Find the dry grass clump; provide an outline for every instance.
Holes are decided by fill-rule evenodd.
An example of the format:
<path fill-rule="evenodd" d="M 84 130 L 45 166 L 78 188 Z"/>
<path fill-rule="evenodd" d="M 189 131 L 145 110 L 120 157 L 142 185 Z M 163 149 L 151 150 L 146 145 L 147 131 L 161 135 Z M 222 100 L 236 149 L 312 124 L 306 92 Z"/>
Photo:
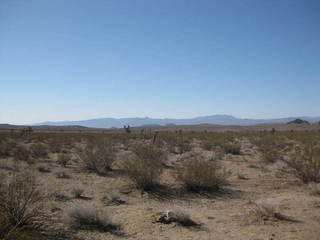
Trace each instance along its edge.
<path fill-rule="evenodd" d="M 111 145 L 108 145 L 103 142 L 103 143 L 92 144 L 88 144 L 80 155 L 80 158 L 84 164 L 87 169 L 95 172 L 100 175 L 105 175 L 108 171 L 112 170 L 112 165 L 115 160 L 115 155 L 113 149 Z"/>
<path fill-rule="evenodd" d="M 32 150 L 32 155 L 36 158 L 46 158 L 48 155 L 48 148 L 45 144 L 41 143 L 37 143 L 33 144 L 30 148 L 31 152 Z"/>
<path fill-rule="evenodd" d="M 246 180 L 247 178 L 242 170 L 238 169 L 235 174 L 236 174 L 237 178 L 242 180 Z"/>
<path fill-rule="evenodd" d="M 117 190 L 115 189 L 111 191 L 107 196 L 102 199 L 103 200 L 105 204 L 110 205 L 119 205 L 124 204 L 127 202 L 123 200 L 122 201 L 120 194 L 121 193 Z"/>
<path fill-rule="evenodd" d="M 295 169 L 296 174 L 302 181 L 306 183 L 313 182 L 320 183 L 320 146 L 312 145 L 304 145 L 306 146 L 302 146 L 296 147 L 294 153 L 290 156 L 292 157 L 288 160 L 288 164 Z"/>
<path fill-rule="evenodd" d="M 148 190 L 159 184 L 159 179 L 161 174 L 163 170 L 163 160 L 165 156 L 162 150 L 157 147 L 153 145 L 137 145 L 133 150 L 135 156 L 129 157 L 125 162 L 124 160 L 123 168 L 131 180 L 135 183 L 137 187 L 144 190 Z"/>
<path fill-rule="evenodd" d="M 77 229 L 94 230 L 109 231 L 117 230 L 118 226 L 114 224 L 111 220 L 110 214 L 105 211 L 100 211 L 92 205 L 84 204 L 86 205 L 76 205 L 67 210 L 65 218 L 65 222 L 72 228 Z"/>
<path fill-rule="evenodd" d="M 177 173 L 176 175 L 177 179 L 184 183 L 187 189 L 194 191 L 211 191 L 219 189 L 222 185 L 226 183 L 226 179 L 230 174 L 215 161 L 216 160 L 211 161 L 207 160 L 204 156 L 200 155 L 192 154 L 182 159 L 181 165 L 177 167 Z"/>
<path fill-rule="evenodd" d="M 72 195 L 76 198 L 82 198 L 83 196 L 84 191 L 85 191 L 83 186 L 79 185 L 77 185 L 73 187 L 72 191 Z"/>
<path fill-rule="evenodd" d="M 36 230 L 40 225 L 41 220 L 45 217 L 43 213 L 45 199 L 46 201 L 47 196 L 39 186 L 35 177 L 29 174 L 23 173 L 25 174 L 14 175 L 7 178 L 5 182 L 1 184 L 0 189 L 0 239 L 10 239 L 14 240 L 21 239 L 35 239 Z"/>
<path fill-rule="evenodd" d="M 283 217 L 280 213 L 280 206 L 278 202 L 272 199 L 262 199 L 255 202 L 253 202 L 254 206 L 253 213 L 256 221 L 261 221 L 276 219 L 282 219 Z"/>
<path fill-rule="evenodd" d="M 309 190 L 311 195 L 319 195 L 320 197 L 320 183 L 311 182 L 308 184 L 308 188 Z"/>

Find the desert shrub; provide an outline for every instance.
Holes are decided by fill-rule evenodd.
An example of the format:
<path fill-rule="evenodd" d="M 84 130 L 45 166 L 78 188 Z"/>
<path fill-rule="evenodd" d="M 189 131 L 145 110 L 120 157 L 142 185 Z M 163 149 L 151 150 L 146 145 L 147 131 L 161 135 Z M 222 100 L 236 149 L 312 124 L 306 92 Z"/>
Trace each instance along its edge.
<path fill-rule="evenodd" d="M 153 145 L 139 145 L 134 148 L 133 153 L 134 151 L 134 156 L 128 158 L 124 163 L 123 168 L 124 170 L 136 185 L 139 188 L 146 190 L 150 189 L 159 183 L 159 179 L 163 169 L 163 164 L 164 154 L 162 150 Z"/>
<path fill-rule="evenodd" d="M 320 195 L 320 183 L 317 183 L 311 182 L 308 184 L 308 188 L 309 190 L 311 195 Z"/>
<path fill-rule="evenodd" d="M 17 144 L 14 140 L 8 139 L 4 139 L 0 140 L 0 157 L 7 157 L 11 155 L 12 151 L 16 146 Z"/>
<path fill-rule="evenodd" d="M 258 149 L 262 156 L 262 158 L 265 162 L 272 163 L 283 159 L 283 153 L 287 148 L 289 143 L 287 141 L 286 143 L 286 138 L 279 135 L 273 134 L 262 134 L 261 136 L 257 136 L 253 138 L 251 138 L 251 141 L 256 145 L 257 145 Z M 290 149 L 292 148 L 291 146 Z"/>
<path fill-rule="evenodd" d="M 84 164 L 87 169 L 96 172 L 96 173 L 101 175 L 105 174 L 109 171 L 112 170 L 112 165 L 115 160 L 115 156 L 114 151 L 112 146 L 104 143 L 100 143 L 96 144 L 89 144 L 85 147 L 84 151 L 80 154 L 80 158 Z"/>
<path fill-rule="evenodd" d="M 214 144 L 215 143 L 209 140 L 205 140 L 201 142 L 201 147 L 205 150 L 210 151 L 212 150 L 217 146 Z"/>
<path fill-rule="evenodd" d="M 254 216 L 256 221 L 261 221 L 268 220 L 273 218 L 282 219 L 283 217 L 280 212 L 280 206 L 278 202 L 272 199 L 262 199 L 252 203 L 255 205 L 252 212 Z"/>
<path fill-rule="evenodd" d="M 21 239 L 34 239 L 36 232 L 35 230 L 40 226 L 39 222 L 45 217 L 43 213 L 45 200 L 48 196 L 40 189 L 35 177 L 29 174 L 21 174 L 17 175 L 14 175 L 6 179 L 7 181 L 2 184 L 0 190 L 0 239 L 10 239 L 14 240 Z"/>
<path fill-rule="evenodd" d="M 306 183 L 313 182 L 319 183 L 320 181 L 320 146 L 314 145 L 306 145 L 302 146 L 297 146 L 295 149 L 288 162 L 289 165 L 294 168 L 296 174 L 302 181 Z"/>
<path fill-rule="evenodd" d="M 171 153 L 180 154 L 191 151 L 192 147 L 191 144 L 190 139 L 186 138 L 180 134 L 181 135 L 171 134 L 167 134 L 163 133 L 158 137 L 163 141 L 160 143 L 166 143 L 168 151 Z M 161 144 L 160 147 L 162 147 Z"/>
<path fill-rule="evenodd" d="M 208 151 L 217 150 L 217 149 L 222 147 L 226 142 L 227 141 L 224 136 L 220 135 L 217 135 L 211 136 L 210 135 L 201 141 L 201 147 L 206 150 Z"/>
<path fill-rule="evenodd" d="M 58 158 L 57 163 L 64 167 L 68 167 L 67 166 L 70 162 L 71 160 L 69 155 L 64 153 L 60 153 L 58 156 Z"/>
<path fill-rule="evenodd" d="M 58 137 L 53 137 L 55 138 L 49 138 L 48 141 L 48 145 L 50 146 L 50 150 L 55 153 L 60 153 L 62 151 L 64 144 L 63 145 L 64 140 Z"/>
<path fill-rule="evenodd" d="M 176 175 L 177 179 L 184 183 L 187 189 L 194 191 L 210 191 L 215 190 L 221 187 L 226 181 L 227 176 L 229 175 L 225 169 L 218 165 L 218 164 L 215 160 L 211 161 L 207 160 L 201 155 L 192 154 L 182 159 L 182 163 L 177 168 L 177 173 Z"/>
<path fill-rule="evenodd" d="M 31 153 L 26 147 L 19 145 L 13 150 L 13 157 L 17 160 L 26 161 L 26 162 L 30 160 L 31 160 Z"/>
<path fill-rule="evenodd" d="M 46 145 L 41 143 L 35 143 L 37 144 L 33 144 L 30 148 L 31 152 L 32 150 L 32 155 L 36 158 L 46 158 L 48 155 L 48 149 Z"/>
<path fill-rule="evenodd" d="M 121 196 L 119 191 L 114 189 L 115 190 L 113 190 L 106 196 L 102 199 L 105 204 L 110 205 L 117 205 L 124 204 L 127 202 L 123 200 L 122 201 Z"/>
<path fill-rule="evenodd" d="M 77 185 L 73 187 L 72 192 L 72 193 L 75 198 L 82 198 L 84 191 L 84 187 L 80 185 Z"/>
<path fill-rule="evenodd" d="M 86 205 L 76 205 L 66 211 L 65 221 L 71 228 L 78 229 L 85 229 L 87 230 L 94 229 L 106 231 L 111 231 L 117 229 L 118 227 L 111 221 L 110 214 L 105 211 L 100 211 L 92 205 Z"/>
<path fill-rule="evenodd" d="M 185 139 L 182 138 L 178 140 L 176 146 L 177 153 L 180 154 L 191 151 L 192 149 L 192 147 L 190 141 L 189 141 Z"/>
<path fill-rule="evenodd" d="M 263 160 L 266 162 L 273 163 L 278 161 L 282 159 L 282 156 L 279 150 L 275 148 L 272 144 L 262 144 L 264 145 L 260 145 L 259 148 L 258 148 L 262 155 Z"/>
<path fill-rule="evenodd" d="M 108 195 L 108 199 L 112 202 L 117 202 L 120 198 L 120 192 L 117 190 L 112 190 Z"/>
<path fill-rule="evenodd" d="M 240 155 L 241 148 L 240 144 L 230 143 L 226 143 L 228 144 L 224 144 L 223 147 L 224 152 L 227 154 Z"/>

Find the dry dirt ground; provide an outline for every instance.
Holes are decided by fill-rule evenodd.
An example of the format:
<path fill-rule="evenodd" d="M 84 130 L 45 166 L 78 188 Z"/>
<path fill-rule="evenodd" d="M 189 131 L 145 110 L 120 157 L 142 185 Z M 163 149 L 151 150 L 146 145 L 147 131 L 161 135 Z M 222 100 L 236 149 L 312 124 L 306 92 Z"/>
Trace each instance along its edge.
<path fill-rule="evenodd" d="M 247 139 L 241 139 L 241 155 L 226 155 L 220 162 L 233 173 L 228 179 L 228 184 L 216 193 L 206 194 L 182 192 L 173 177 L 173 167 L 182 156 L 178 154 L 170 154 L 166 161 L 167 165 L 161 181 L 168 187 L 151 192 L 142 192 L 134 188 L 130 180 L 119 171 L 115 171 L 106 176 L 99 176 L 95 173 L 84 170 L 75 152 L 71 155 L 73 160 L 71 164 L 65 168 L 56 163 L 57 154 L 50 154 L 48 159 L 42 161 L 50 168 L 51 172 L 43 173 L 36 170 L 36 165 L 32 165 L 40 180 L 49 192 L 55 191 L 55 198 L 48 202 L 48 212 L 53 223 L 47 227 L 57 234 L 66 231 L 72 233 L 71 239 L 101 240 L 110 239 L 137 239 L 141 240 L 172 239 L 211 239 L 222 240 L 231 239 L 244 240 L 309 239 L 313 240 L 320 239 L 320 197 L 310 195 L 308 188 L 289 172 L 279 163 L 267 165 L 263 163 L 257 150 Z M 87 230 L 70 230 L 63 221 L 66 210 L 77 203 L 89 203 L 108 211 L 112 214 L 113 221 L 121 225 L 121 229 L 118 234 Z M 165 224 L 157 222 L 162 213 L 173 208 L 179 208 L 189 213 L 192 219 L 202 225 L 195 227 L 186 227 L 175 223 Z M 257 220 L 253 213 L 254 202 L 262 199 L 279 203 L 282 219 L 273 218 Z M 105 199 L 114 191 L 119 193 L 120 198 L 124 203 L 117 205 L 112 204 Z M 72 191 L 79 184 L 85 189 L 82 199 L 73 198 Z M 210 157 L 212 152 L 201 150 L 198 142 L 193 142 L 193 151 Z M 62 171 L 68 174 L 72 178 L 57 178 L 57 173 Z M 119 159 L 125 157 L 128 152 L 123 148 L 118 155 Z M 22 168 L 30 167 L 25 163 L 20 163 Z M 0 172 L 8 172 L 3 167 Z M 7 163 L 11 159 L 5 159 Z"/>

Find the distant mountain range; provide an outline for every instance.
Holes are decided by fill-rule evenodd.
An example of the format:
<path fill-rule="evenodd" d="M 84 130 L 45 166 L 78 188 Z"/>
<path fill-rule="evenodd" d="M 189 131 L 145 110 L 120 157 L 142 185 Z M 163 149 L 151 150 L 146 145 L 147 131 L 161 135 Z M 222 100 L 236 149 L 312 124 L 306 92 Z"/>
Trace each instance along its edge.
<path fill-rule="evenodd" d="M 320 117 L 310 117 L 304 116 L 284 118 L 268 119 L 247 119 L 237 118 L 231 115 L 214 115 L 210 116 L 206 116 L 185 119 L 163 118 L 164 119 L 157 118 L 147 118 L 149 117 L 141 118 L 104 118 L 75 121 L 48 122 L 33 124 L 37 126 L 41 125 L 54 126 L 80 126 L 98 128 L 120 128 L 125 125 L 129 125 L 133 127 L 144 126 L 154 126 L 177 125 L 185 125 L 208 124 L 227 125 L 231 125 L 248 126 L 261 124 L 280 123 L 286 123 L 292 121 L 296 119 L 302 119 L 307 121 L 313 123 L 320 121 Z"/>

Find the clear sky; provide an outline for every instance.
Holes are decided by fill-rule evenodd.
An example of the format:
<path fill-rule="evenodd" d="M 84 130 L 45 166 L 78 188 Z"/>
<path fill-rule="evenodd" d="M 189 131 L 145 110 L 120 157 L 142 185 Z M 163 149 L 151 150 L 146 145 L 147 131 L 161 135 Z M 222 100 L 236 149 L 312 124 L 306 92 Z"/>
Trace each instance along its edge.
<path fill-rule="evenodd" d="M 0 123 L 31 123 L 44 121 L 77 120 L 105 117 L 171 117 L 182 118 L 218 114 L 231 114 L 238 117 L 257 118 L 268 118 L 306 115 L 320 116 L 320 0 L 0 0 Z"/>

